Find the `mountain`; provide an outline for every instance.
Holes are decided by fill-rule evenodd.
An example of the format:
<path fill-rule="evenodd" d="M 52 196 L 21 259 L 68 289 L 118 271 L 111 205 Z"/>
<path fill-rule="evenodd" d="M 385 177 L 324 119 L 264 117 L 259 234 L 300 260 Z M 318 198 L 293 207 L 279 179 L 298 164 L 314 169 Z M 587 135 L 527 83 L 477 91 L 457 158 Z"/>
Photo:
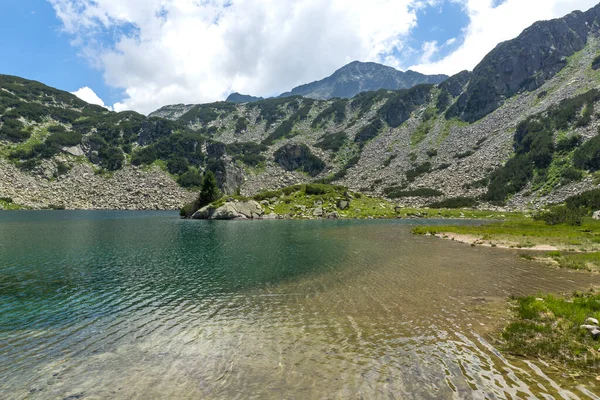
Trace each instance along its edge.
<path fill-rule="evenodd" d="M 437 84 L 421 84 L 406 89 L 365 91 L 350 98 L 315 99 L 298 95 L 241 103 L 184 104 L 165 106 L 148 117 L 133 112 L 117 113 L 87 104 L 68 93 L 16 77 L 0 75 L 0 206 L 5 198 L 29 207 L 104 208 L 175 208 L 194 197 L 204 170 L 213 170 L 224 193 L 250 195 L 299 183 L 330 182 L 358 191 L 393 199 L 401 205 L 422 206 L 432 204 L 456 207 L 478 205 L 485 208 L 535 209 L 596 187 L 600 168 L 600 114 L 596 113 L 600 106 L 600 4 L 587 12 L 574 12 L 563 18 L 536 23 L 514 39 L 498 45 L 472 72 L 464 71 Z M 337 76 L 354 76 L 349 71 Z"/>
<path fill-rule="evenodd" d="M 478 64 L 471 75 L 467 90 L 461 95 L 456 103 L 449 111 L 449 117 L 458 117 L 467 122 L 474 122 L 495 110 L 508 98 L 520 92 L 536 90 L 567 66 L 568 58 L 585 47 L 589 39 L 594 39 L 597 34 L 600 15 L 600 4 L 586 12 L 576 11 L 562 18 L 546 21 L 537 22 L 514 39 L 500 44 Z"/>
<path fill-rule="evenodd" d="M 341 68 L 325 79 L 296 87 L 289 92 L 283 94 L 279 97 L 301 96 L 321 100 L 336 98 L 350 98 L 360 93 L 368 91 L 374 91 L 382 89 L 394 90 L 410 88 L 420 84 L 438 84 L 449 77 L 445 75 L 425 75 L 412 71 L 401 72 L 391 67 L 371 62 L 363 62 L 355 61 Z"/>
<path fill-rule="evenodd" d="M 234 103 L 249 103 L 256 102 L 261 100 L 265 100 L 261 97 L 257 97 L 249 95 L 240 94 L 240 93 L 235 92 L 231 94 L 230 94 L 225 101 L 227 102 Z"/>

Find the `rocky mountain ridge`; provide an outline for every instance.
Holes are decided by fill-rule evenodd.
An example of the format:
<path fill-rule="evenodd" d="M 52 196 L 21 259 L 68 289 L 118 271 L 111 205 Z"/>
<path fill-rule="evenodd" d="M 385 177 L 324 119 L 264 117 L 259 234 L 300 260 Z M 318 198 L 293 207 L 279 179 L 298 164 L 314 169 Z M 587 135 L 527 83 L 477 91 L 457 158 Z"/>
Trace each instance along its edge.
<path fill-rule="evenodd" d="M 351 98 L 363 92 L 382 90 L 380 89 L 392 90 L 407 89 L 420 84 L 438 84 L 447 79 L 448 75 L 426 75 L 410 70 L 403 72 L 391 67 L 376 63 L 355 61 L 337 70 L 330 76 L 321 80 L 299 86 L 279 96 L 283 97 L 300 96 L 320 100 L 326 100 L 334 98 Z"/>
<path fill-rule="evenodd" d="M 60 203 L 67 208 L 176 208 L 175 203 L 191 198 L 204 170 L 213 171 L 223 192 L 250 195 L 306 182 L 323 182 L 346 186 L 354 191 L 386 197 L 403 206 L 446 205 L 450 207 L 468 207 L 524 209 L 537 208 L 598 186 L 600 151 L 600 117 L 594 111 L 600 99 L 600 71 L 599 6 L 584 13 L 575 12 L 562 19 L 537 23 L 514 40 L 500 44 L 472 72 L 464 71 L 437 85 L 420 85 L 404 90 L 382 90 L 365 92 L 348 99 L 318 100 L 297 96 L 237 104 L 223 102 L 210 104 L 165 106 L 147 118 L 135 113 L 113 113 L 89 107 L 58 91 L 15 78 L 0 79 L 0 173 L 0 196 L 37 208 Z M 95 196 L 82 180 L 74 179 L 85 170 L 93 172 L 93 187 L 111 186 L 114 194 L 96 204 L 89 199 Z M 122 179 L 131 182 L 122 191 L 115 188 Z M 142 188 L 126 189 L 147 178 Z M 167 201 L 160 203 L 160 194 L 168 192 Z M 31 192 L 27 187 L 49 188 Z M 68 192 L 70 183 L 81 186 Z M 66 116 L 54 108 L 70 110 Z"/>

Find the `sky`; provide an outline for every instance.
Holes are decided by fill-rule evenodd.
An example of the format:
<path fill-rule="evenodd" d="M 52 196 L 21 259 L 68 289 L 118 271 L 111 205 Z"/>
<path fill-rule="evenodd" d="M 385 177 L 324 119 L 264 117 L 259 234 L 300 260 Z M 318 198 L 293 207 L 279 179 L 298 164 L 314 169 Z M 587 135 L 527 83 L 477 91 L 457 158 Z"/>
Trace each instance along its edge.
<path fill-rule="evenodd" d="M 357 60 L 378 62 L 403 70 L 411 69 L 422 73 L 451 75 L 466 69 L 472 70 L 482 58 L 500 42 L 514 38 L 535 21 L 561 17 L 575 10 L 586 10 L 596 5 L 599 0 L 0 0 L 0 72 L 40 81 L 50 86 L 69 91 L 88 102 L 105 106 L 116 111 L 133 110 L 146 114 L 168 104 L 209 102 L 223 100 L 232 92 L 268 97 L 287 91 L 296 86 L 324 78 L 347 63 Z"/>

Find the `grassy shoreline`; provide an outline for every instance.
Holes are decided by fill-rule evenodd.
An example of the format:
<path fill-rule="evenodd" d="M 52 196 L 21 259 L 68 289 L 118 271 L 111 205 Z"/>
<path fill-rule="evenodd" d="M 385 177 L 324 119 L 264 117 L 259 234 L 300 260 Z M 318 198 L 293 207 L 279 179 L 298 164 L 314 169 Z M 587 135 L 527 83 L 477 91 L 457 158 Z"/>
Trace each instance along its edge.
<path fill-rule="evenodd" d="M 518 357 L 539 358 L 575 376 L 583 374 L 600 374 L 600 342 L 592 337 L 588 330 L 580 328 L 590 317 L 600 319 L 600 292 L 591 290 L 585 293 L 581 292 L 565 295 L 542 294 L 514 299 L 511 303 L 513 316 L 513 321 L 508 324 L 500 334 L 501 346 L 506 352 Z"/>
<path fill-rule="evenodd" d="M 540 294 L 511 299 L 512 319 L 499 334 L 500 348 L 515 357 L 538 358 L 574 376 L 582 374 L 600 374 L 600 341 L 594 339 L 588 330 L 581 328 L 588 318 L 600 319 L 600 291 L 596 290 L 585 293 L 577 292 L 570 295 Z M 525 218 L 479 225 L 441 226 L 421 226 L 413 228 L 413 233 L 462 242 L 475 246 L 481 246 L 529 250 L 519 255 L 523 258 L 562 268 L 600 273 L 600 222 L 588 217 L 583 219 L 580 226 L 563 224 L 550 226 L 543 222 Z"/>

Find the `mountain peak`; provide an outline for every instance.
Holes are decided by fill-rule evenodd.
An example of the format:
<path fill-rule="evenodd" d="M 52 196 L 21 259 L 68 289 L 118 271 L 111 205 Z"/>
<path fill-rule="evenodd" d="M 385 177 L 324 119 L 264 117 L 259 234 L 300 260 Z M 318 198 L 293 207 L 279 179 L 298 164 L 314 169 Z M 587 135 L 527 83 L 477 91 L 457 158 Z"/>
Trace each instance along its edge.
<path fill-rule="evenodd" d="M 250 103 L 259 101 L 264 99 L 261 97 L 257 97 L 249 95 L 241 94 L 237 92 L 234 92 L 229 95 L 225 101 L 227 102 L 234 103 Z"/>
<path fill-rule="evenodd" d="M 350 98 L 364 91 L 374 91 L 382 89 L 394 90 L 405 89 L 421 84 L 439 84 L 449 77 L 445 75 L 425 75 L 412 71 L 402 72 L 392 67 L 372 62 L 353 61 L 337 70 L 330 76 L 325 79 L 296 87 L 290 92 L 284 93 L 279 97 L 286 97 L 298 95 L 315 99 L 328 99 L 336 97 L 343 98 Z"/>

